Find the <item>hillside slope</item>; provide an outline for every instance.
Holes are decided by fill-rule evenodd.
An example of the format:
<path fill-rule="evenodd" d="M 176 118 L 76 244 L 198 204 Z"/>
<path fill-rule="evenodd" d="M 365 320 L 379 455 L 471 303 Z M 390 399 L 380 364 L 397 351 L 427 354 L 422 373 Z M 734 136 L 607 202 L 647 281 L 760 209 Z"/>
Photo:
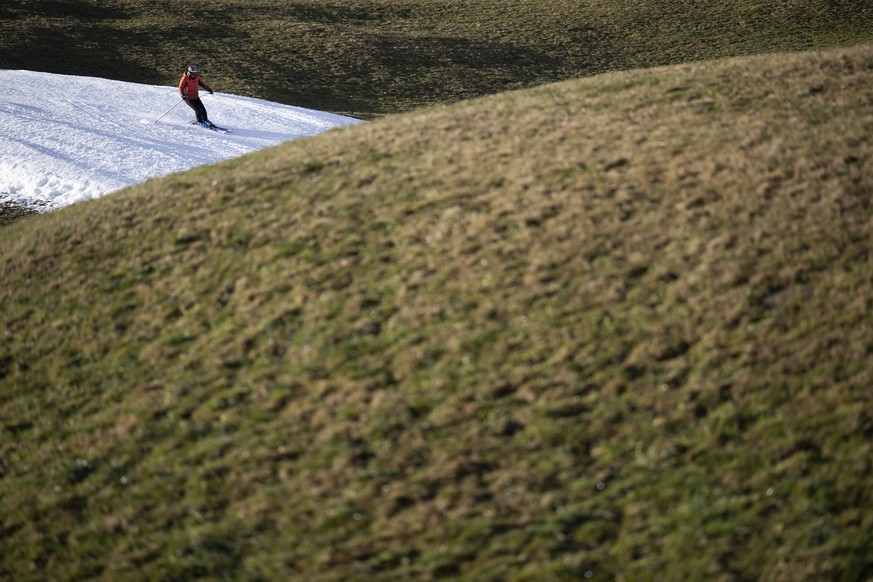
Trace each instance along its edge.
<path fill-rule="evenodd" d="M 5 0 L 0 9 L 0 63 L 3 67 L 92 76 L 152 84 L 173 84 L 189 61 L 201 65 L 215 90 L 361 117 L 395 113 L 434 104 L 611 71 L 770 52 L 821 49 L 873 41 L 873 6 L 868 0 L 723 0 L 718 2 L 595 0 L 348 0 L 294 0 L 211 0 L 207 3 L 178 0 Z"/>
<path fill-rule="evenodd" d="M 873 419 L 871 409 L 873 174 L 873 45 L 820 53 L 769 56 L 615 73 L 426 110 L 343 129 L 163 179 L 0 229 L 0 431 L 0 577 L 18 580 L 231 578 L 240 580 L 551 579 L 860 579 L 873 569 Z"/>

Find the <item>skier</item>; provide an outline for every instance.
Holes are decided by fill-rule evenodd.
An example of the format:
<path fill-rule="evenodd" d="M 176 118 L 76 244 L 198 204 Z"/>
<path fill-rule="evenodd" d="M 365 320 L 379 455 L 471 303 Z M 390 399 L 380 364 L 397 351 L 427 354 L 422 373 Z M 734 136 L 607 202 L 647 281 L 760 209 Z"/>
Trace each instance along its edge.
<path fill-rule="evenodd" d="M 202 86 L 209 94 L 213 94 L 213 90 L 204 82 L 200 76 L 198 67 L 192 64 L 188 66 L 179 83 L 179 90 L 181 97 L 195 111 L 197 123 L 204 127 L 209 127 L 213 125 L 208 119 L 207 112 L 203 104 L 198 95 L 198 87 Z"/>

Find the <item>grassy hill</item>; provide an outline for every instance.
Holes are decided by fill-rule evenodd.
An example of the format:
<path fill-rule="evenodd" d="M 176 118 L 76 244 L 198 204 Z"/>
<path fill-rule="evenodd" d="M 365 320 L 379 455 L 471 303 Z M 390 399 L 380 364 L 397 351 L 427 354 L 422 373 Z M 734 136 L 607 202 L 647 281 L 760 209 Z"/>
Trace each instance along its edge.
<path fill-rule="evenodd" d="M 219 90 L 365 118 L 555 81 L 626 69 L 769 52 L 811 50 L 873 41 L 873 7 L 867 0 L 724 0 L 720 2 L 592 0 L 332 0 L 212 0 L 205 2 L 190 0 L 5 0 L 0 8 L 0 65 L 4 67 L 93 76 L 156 84 L 173 84 L 190 61 L 201 64 L 211 85 Z"/>
<path fill-rule="evenodd" d="M 470 580 L 683 579 L 863 580 L 873 569 L 873 417 L 871 409 L 873 175 L 873 45 L 822 52 L 779 54 L 613 73 L 384 118 L 160 180 L 0 228 L 0 505 L 0 579 Z"/>

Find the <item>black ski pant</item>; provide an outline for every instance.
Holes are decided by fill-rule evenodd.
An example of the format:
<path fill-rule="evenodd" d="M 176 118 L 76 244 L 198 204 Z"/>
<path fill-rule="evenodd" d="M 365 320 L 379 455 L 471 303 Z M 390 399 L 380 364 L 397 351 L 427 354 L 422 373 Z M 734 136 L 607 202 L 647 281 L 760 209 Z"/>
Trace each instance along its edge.
<path fill-rule="evenodd" d="M 194 111 L 196 115 L 197 122 L 200 123 L 208 119 L 207 114 L 205 107 L 200 99 L 196 98 L 197 99 L 189 99 L 185 101 Z"/>

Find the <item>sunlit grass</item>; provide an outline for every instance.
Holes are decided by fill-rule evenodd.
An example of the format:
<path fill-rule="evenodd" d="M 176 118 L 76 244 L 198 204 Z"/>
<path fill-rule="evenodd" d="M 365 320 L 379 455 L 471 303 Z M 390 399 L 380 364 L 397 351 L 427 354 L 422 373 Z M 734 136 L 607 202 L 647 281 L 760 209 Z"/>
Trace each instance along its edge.
<path fill-rule="evenodd" d="M 871 568 L 870 353 L 872 348 L 870 239 L 872 51 L 869 46 L 819 54 L 779 55 L 616 73 L 386 118 L 162 179 L 0 229 L 0 334 L 0 494 L 2 514 L 0 574 L 13 579 L 290 579 L 322 580 L 467 579 L 691 578 L 862 579 Z"/>

